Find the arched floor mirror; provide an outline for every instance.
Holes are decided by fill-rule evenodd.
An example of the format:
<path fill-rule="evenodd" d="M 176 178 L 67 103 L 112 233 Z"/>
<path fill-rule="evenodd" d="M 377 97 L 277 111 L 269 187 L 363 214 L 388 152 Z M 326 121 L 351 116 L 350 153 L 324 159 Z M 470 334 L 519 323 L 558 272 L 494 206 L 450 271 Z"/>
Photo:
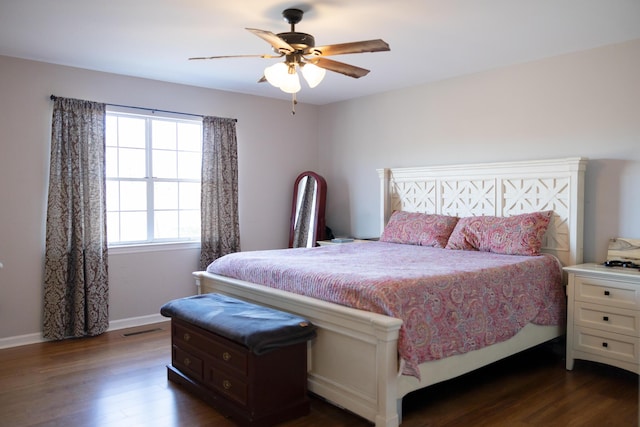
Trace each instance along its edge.
<path fill-rule="evenodd" d="M 291 217 L 289 247 L 291 248 L 306 247 L 313 247 L 317 245 L 316 241 L 325 239 L 325 209 L 327 185 L 325 179 L 316 173 L 311 171 L 307 171 L 300 174 L 297 178 L 294 185 Z"/>

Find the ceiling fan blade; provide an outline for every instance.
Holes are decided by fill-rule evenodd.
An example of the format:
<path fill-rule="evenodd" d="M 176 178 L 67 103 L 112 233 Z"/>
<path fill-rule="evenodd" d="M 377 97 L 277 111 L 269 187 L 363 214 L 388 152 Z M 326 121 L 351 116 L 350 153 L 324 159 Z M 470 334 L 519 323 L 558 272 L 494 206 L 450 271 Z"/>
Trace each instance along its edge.
<path fill-rule="evenodd" d="M 371 40 L 347 43 L 338 44 L 314 47 L 309 49 L 309 54 L 313 54 L 319 56 L 328 56 L 344 54 L 359 53 L 371 52 L 388 51 L 390 50 L 389 45 L 381 39 L 377 39 L 375 40 Z"/>
<path fill-rule="evenodd" d="M 269 43 L 277 52 L 286 53 L 292 53 L 296 50 L 292 46 L 287 43 L 277 35 L 270 31 L 250 28 L 246 28 L 246 29 Z"/>
<path fill-rule="evenodd" d="M 324 69 L 339 73 L 355 78 L 359 78 L 364 76 L 368 74 L 369 70 L 351 65 L 326 58 L 319 57 L 309 59 L 308 62 L 313 64 Z"/>
<path fill-rule="evenodd" d="M 192 57 L 187 59 L 190 60 L 207 60 L 214 59 L 235 58 L 247 58 L 256 57 L 269 59 L 274 58 L 279 58 L 283 56 L 282 54 L 280 55 L 224 55 L 220 56 L 198 57 Z"/>

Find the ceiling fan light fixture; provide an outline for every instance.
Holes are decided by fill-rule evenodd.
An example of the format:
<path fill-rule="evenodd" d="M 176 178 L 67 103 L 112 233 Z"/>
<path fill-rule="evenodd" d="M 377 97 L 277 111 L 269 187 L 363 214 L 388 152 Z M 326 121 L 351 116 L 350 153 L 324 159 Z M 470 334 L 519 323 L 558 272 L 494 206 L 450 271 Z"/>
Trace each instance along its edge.
<path fill-rule="evenodd" d="M 293 94 L 299 92 L 301 89 L 300 81 L 298 76 L 295 72 L 291 74 L 287 73 L 283 79 L 280 88 L 283 92 Z"/>
<path fill-rule="evenodd" d="M 264 75 L 268 82 L 272 85 L 279 88 L 282 84 L 282 80 L 285 78 L 288 73 L 288 69 L 287 65 L 283 62 L 279 62 L 265 68 Z"/>
<path fill-rule="evenodd" d="M 272 85 L 280 89 L 286 93 L 296 93 L 301 90 L 300 81 L 295 69 L 295 64 L 289 65 L 284 62 L 279 62 L 264 69 L 264 75 L 267 81 Z"/>
<path fill-rule="evenodd" d="M 302 74 L 310 88 L 314 88 L 321 82 L 325 76 L 326 70 L 315 65 L 311 63 L 305 63 L 301 68 Z"/>

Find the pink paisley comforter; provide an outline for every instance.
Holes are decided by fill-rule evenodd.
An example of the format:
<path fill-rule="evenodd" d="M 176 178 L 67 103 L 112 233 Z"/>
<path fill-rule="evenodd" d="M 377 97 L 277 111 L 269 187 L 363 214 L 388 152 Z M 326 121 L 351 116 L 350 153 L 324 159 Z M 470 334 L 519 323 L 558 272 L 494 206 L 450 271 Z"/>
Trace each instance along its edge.
<path fill-rule="evenodd" d="M 530 322 L 540 325 L 557 325 L 564 321 L 565 303 L 561 268 L 557 259 L 549 255 L 533 256 L 502 255 L 484 252 L 452 250 L 379 242 L 334 245 L 314 248 L 242 252 L 228 255 L 216 260 L 207 268 L 207 272 L 235 278 L 402 319 L 398 343 L 399 356 L 405 361 L 404 374 L 418 376 L 417 364 L 471 351 L 509 339 Z"/>

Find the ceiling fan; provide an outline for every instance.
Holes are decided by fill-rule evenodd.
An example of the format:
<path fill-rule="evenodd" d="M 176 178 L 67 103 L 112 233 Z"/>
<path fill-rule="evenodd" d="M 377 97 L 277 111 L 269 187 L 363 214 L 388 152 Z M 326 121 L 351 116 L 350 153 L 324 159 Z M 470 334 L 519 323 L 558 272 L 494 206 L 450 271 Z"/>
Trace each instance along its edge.
<path fill-rule="evenodd" d="M 341 62 L 326 58 L 328 56 L 368 52 L 389 51 L 389 45 L 380 39 L 354 42 L 321 46 L 315 46 L 315 39 L 312 35 L 295 31 L 295 25 L 301 21 L 303 16 L 303 10 L 292 8 L 283 11 L 284 20 L 291 25 L 291 31 L 275 34 L 269 31 L 251 28 L 246 29 L 269 43 L 276 55 L 232 55 L 188 58 L 192 60 L 230 58 L 238 57 L 285 58 L 284 62 L 277 63 L 266 68 L 263 77 L 257 82 L 267 82 L 287 93 L 296 94 L 301 88 L 296 69 L 300 69 L 305 79 L 311 88 L 317 86 L 322 80 L 327 70 L 343 74 L 355 78 L 359 78 L 368 74 L 369 70 Z"/>

